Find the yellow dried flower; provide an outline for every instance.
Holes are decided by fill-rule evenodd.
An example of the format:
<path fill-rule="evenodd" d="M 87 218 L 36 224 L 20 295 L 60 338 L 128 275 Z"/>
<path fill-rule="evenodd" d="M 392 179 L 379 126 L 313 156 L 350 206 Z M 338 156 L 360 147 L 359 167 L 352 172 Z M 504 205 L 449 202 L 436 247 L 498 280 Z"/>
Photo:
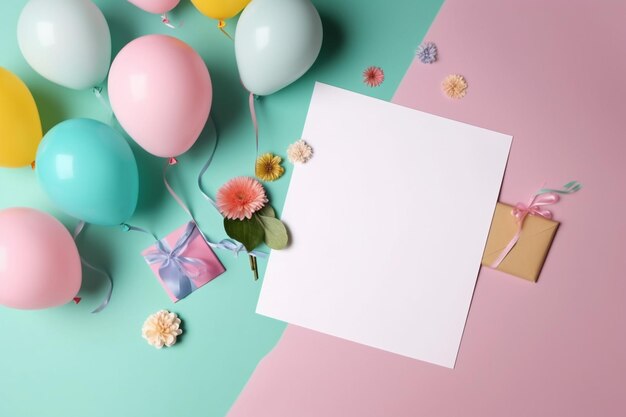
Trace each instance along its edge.
<path fill-rule="evenodd" d="M 468 86 L 467 82 L 463 76 L 456 74 L 451 74 L 444 79 L 442 83 L 442 88 L 445 94 L 449 97 L 455 99 L 459 99 L 465 96 Z"/>
<path fill-rule="evenodd" d="M 274 181 L 281 177 L 284 173 L 284 168 L 281 166 L 282 158 L 278 156 L 274 155 L 270 153 L 266 153 L 258 157 L 256 162 L 255 173 L 258 178 L 264 181 Z"/>

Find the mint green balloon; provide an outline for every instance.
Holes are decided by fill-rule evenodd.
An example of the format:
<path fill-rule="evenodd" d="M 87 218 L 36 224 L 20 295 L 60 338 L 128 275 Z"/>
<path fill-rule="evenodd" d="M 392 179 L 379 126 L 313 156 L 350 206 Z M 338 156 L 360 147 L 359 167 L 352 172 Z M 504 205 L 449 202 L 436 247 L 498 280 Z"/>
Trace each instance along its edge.
<path fill-rule="evenodd" d="M 270 95 L 294 82 L 307 72 L 316 60 L 322 46 L 323 28 L 319 14 L 311 0 L 253 0 L 243 11 L 237 23 L 235 39 L 235 55 L 241 81 L 249 92 L 261 96 Z"/>
<path fill-rule="evenodd" d="M 106 226 L 118 225 L 129 219 L 136 209 L 139 185 L 137 164 L 133 153 L 129 145 L 121 134 L 108 125 L 91 119 L 70 119 L 55 126 L 45 135 L 39 147 L 36 158 L 36 170 L 39 183 L 51 199 L 62 211 L 86 222 Z"/>

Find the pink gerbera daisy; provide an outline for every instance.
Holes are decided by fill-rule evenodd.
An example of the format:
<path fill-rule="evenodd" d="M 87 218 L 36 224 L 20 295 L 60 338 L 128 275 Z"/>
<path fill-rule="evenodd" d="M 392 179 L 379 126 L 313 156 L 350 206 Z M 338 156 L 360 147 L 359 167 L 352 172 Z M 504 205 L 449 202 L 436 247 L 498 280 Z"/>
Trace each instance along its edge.
<path fill-rule="evenodd" d="M 374 66 L 370 66 L 364 70 L 363 75 L 363 82 L 371 87 L 376 87 L 380 85 L 384 80 L 384 71 L 379 67 Z"/>
<path fill-rule="evenodd" d="M 263 187 L 260 182 L 255 179 L 248 177 L 237 177 L 229 181 L 218 190 L 216 197 L 218 207 L 221 213 L 228 219 L 233 219 L 244 220 L 245 218 L 250 219 L 254 213 L 264 207 L 268 200 Z"/>

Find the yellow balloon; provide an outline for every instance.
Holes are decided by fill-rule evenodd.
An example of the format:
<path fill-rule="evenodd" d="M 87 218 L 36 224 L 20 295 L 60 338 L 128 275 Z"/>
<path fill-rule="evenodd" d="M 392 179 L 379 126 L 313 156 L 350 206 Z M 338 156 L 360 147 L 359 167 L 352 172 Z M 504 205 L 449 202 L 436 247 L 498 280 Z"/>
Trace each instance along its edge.
<path fill-rule="evenodd" d="M 39 142 L 42 138 L 42 129 L 39 114 L 34 100 L 26 85 L 15 75 L 4 68 L 0 67 L 0 167 L 20 167 L 29 165 L 34 162 Z"/>
<path fill-rule="evenodd" d="M 191 0 L 192 4 L 203 14 L 211 18 L 218 20 L 220 25 L 224 25 L 223 21 L 235 16 L 239 13 L 246 7 L 250 0 Z"/>

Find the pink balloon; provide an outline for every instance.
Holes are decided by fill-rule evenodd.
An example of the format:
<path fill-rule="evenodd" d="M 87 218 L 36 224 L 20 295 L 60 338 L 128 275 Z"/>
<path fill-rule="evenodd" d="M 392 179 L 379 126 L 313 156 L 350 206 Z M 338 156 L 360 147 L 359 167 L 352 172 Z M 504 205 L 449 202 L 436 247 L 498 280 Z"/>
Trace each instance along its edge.
<path fill-rule="evenodd" d="M 52 216 L 29 208 L 11 208 L 0 211 L 0 304 L 8 307 L 20 309 L 41 309 L 61 305 L 71 301 L 80 289 L 82 278 L 80 257 L 73 238 L 64 226 Z"/>
<path fill-rule="evenodd" d="M 114 60 L 109 73 L 108 88 L 111 105 L 120 124 L 133 139 L 148 152 L 160 157 L 174 157 L 186 152 L 195 143 L 208 119 L 212 101 L 212 86 L 209 72 L 204 62 L 194 49 L 179 39 L 164 35 L 148 35 L 133 40 L 120 51 Z"/>
<path fill-rule="evenodd" d="M 136 6 L 141 9 L 150 13 L 161 14 L 168 12 L 177 6 L 180 0 L 127 0 Z"/>

